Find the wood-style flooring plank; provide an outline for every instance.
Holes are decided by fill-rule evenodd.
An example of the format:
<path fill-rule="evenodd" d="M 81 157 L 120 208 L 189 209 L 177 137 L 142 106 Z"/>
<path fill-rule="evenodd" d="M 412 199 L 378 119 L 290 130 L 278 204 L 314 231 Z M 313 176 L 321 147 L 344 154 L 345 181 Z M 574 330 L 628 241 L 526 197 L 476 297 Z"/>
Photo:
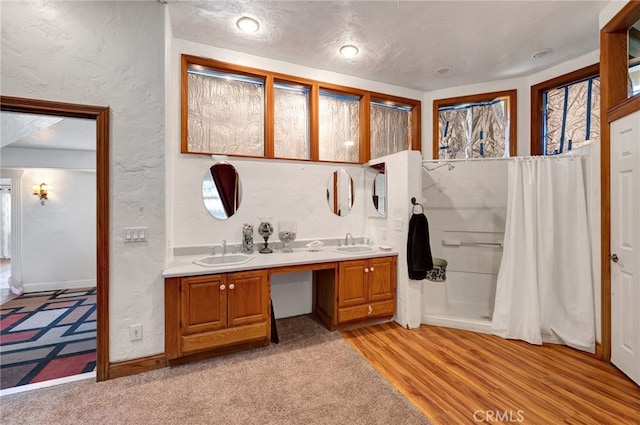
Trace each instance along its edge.
<path fill-rule="evenodd" d="M 521 341 L 507 340 L 495 336 L 448 328 L 423 325 L 418 329 L 408 330 L 393 322 L 349 330 L 342 333 L 349 343 L 436 425 L 471 424 L 503 424 L 514 423 L 544 425 L 567 424 L 604 425 L 640 425 L 640 388 L 616 368 L 588 354 L 563 346 L 551 344 L 536 346 Z"/>

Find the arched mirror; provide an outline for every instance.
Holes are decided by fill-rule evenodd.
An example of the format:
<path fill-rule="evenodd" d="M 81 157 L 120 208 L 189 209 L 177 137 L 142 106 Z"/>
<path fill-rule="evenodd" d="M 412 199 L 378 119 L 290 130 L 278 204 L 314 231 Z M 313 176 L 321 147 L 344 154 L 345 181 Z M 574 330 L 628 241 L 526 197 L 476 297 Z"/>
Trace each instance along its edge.
<path fill-rule="evenodd" d="M 374 175 L 371 189 L 373 206 L 378 215 L 384 217 L 386 216 L 386 199 L 387 195 L 386 184 L 385 163 L 382 163 L 371 166 L 372 170 L 376 173 Z"/>
<path fill-rule="evenodd" d="M 354 195 L 354 187 L 352 178 L 348 172 L 342 168 L 333 172 L 327 183 L 327 199 L 330 210 L 335 214 L 339 216 L 345 216 L 350 212 L 353 205 Z"/>
<path fill-rule="evenodd" d="M 205 207 L 212 216 L 218 219 L 224 220 L 232 216 L 236 212 L 239 207 L 241 199 L 241 187 L 238 173 L 232 165 L 227 163 L 222 162 L 215 164 L 208 169 L 204 177 L 202 187 L 202 196 Z"/>

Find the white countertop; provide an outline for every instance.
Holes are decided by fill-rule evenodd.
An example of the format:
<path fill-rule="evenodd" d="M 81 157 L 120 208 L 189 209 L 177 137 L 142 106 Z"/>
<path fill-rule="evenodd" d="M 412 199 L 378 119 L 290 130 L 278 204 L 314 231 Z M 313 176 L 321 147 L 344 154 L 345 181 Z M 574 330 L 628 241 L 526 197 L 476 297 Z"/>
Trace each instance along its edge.
<path fill-rule="evenodd" d="M 335 246 L 324 246 L 318 251 L 312 252 L 305 248 L 294 249 L 293 253 L 283 253 L 277 250 L 270 254 L 260 254 L 255 250 L 250 261 L 239 264 L 208 266 L 207 267 L 194 264 L 193 262 L 207 256 L 202 254 L 194 255 L 176 256 L 164 270 L 162 275 L 166 278 L 173 277 L 190 276 L 223 273 L 289 266 L 351 260 L 393 256 L 398 256 L 398 251 L 394 249 L 390 250 L 383 250 L 375 246 L 375 252 L 355 253 L 343 253 L 334 251 Z"/>

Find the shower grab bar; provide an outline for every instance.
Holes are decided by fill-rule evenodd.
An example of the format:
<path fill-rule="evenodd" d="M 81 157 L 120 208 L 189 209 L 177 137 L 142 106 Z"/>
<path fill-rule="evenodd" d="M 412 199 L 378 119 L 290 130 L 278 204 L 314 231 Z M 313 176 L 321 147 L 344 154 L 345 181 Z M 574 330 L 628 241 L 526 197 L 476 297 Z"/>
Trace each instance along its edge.
<path fill-rule="evenodd" d="M 500 242 L 466 242 L 457 240 L 447 239 L 443 239 L 441 243 L 445 246 L 475 246 L 494 247 L 498 247 L 502 248 L 504 243 Z"/>

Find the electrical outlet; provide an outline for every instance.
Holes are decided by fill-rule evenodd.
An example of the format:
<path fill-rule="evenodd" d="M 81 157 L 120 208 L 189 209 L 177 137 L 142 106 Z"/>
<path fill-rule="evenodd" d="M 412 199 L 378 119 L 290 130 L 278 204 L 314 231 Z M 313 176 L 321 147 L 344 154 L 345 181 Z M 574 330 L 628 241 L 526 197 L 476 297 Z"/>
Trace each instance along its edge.
<path fill-rule="evenodd" d="M 382 229 L 382 240 L 385 241 L 387 240 L 387 231 L 386 229 Z"/>
<path fill-rule="evenodd" d="M 130 339 L 131 341 L 142 340 L 143 338 L 143 327 L 140 323 L 135 325 L 131 325 L 130 328 Z"/>
<path fill-rule="evenodd" d="M 397 220 L 394 220 L 394 225 L 396 233 L 397 232 L 401 232 L 403 229 L 403 221 L 399 219 L 395 219 Z"/>

